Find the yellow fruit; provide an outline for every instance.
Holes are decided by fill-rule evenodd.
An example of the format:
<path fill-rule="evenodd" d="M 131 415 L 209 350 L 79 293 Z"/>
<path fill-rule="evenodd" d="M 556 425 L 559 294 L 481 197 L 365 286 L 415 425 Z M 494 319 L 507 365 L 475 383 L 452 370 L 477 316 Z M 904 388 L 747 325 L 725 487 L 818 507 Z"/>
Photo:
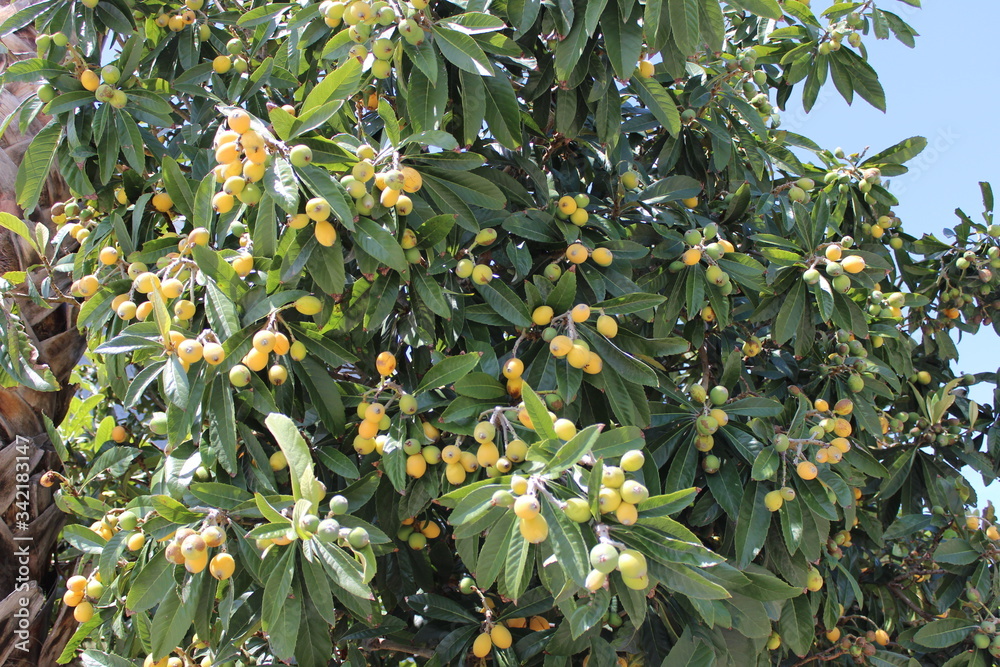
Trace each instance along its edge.
<path fill-rule="evenodd" d="M 701 249 L 696 248 L 688 248 L 682 255 L 682 262 L 688 266 L 692 266 L 700 262 L 702 255 Z"/>
<path fill-rule="evenodd" d="M 209 560 L 207 551 L 202 551 L 193 557 L 186 558 L 184 565 L 185 569 L 192 574 L 196 574 L 201 572 L 208 566 Z"/>
<path fill-rule="evenodd" d="M 521 534 L 529 543 L 536 544 L 544 542 L 548 535 L 548 526 L 547 522 L 543 516 L 539 515 L 529 519 L 520 519 L 519 524 L 519 529 Z"/>
<path fill-rule="evenodd" d="M 840 437 L 846 437 L 852 434 L 851 423 L 844 419 L 838 418 L 834 424 L 834 433 Z"/>
<path fill-rule="evenodd" d="M 586 247 L 579 243 L 574 243 L 569 246 L 566 251 L 566 257 L 572 264 L 581 264 L 588 258 L 589 253 Z"/>
<path fill-rule="evenodd" d="M 87 583 L 87 578 L 80 575 L 74 575 L 69 578 L 66 583 L 67 588 L 69 591 L 81 593 L 85 590 Z"/>
<path fill-rule="evenodd" d="M 578 205 L 573 197 L 567 195 L 560 198 L 557 203 L 560 212 L 567 216 L 573 214 L 578 209 Z"/>
<path fill-rule="evenodd" d="M 603 367 L 603 362 L 598 353 L 590 352 L 587 364 L 583 367 L 583 371 L 588 374 L 594 375 L 595 374 L 600 373 Z"/>
<path fill-rule="evenodd" d="M 797 466 L 796 471 L 800 478 L 808 481 L 816 478 L 818 474 L 818 470 L 814 464 L 808 461 L 802 461 Z"/>
<path fill-rule="evenodd" d="M 783 506 L 784 501 L 779 490 L 773 490 L 765 494 L 764 501 L 765 505 L 769 511 L 774 512 L 779 510 Z"/>
<path fill-rule="evenodd" d="M 585 347 L 575 343 L 567 355 L 566 354 L 567 362 L 574 368 L 583 368 L 590 362 L 590 351 Z"/>
<path fill-rule="evenodd" d="M 412 167 L 405 166 L 400 169 L 404 176 L 403 191 L 410 193 L 417 192 L 422 186 L 422 176 Z"/>
<path fill-rule="evenodd" d="M 599 333 L 609 338 L 614 338 L 618 332 L 618 322 L 614 317 L 607 315 L 600 315 L 598 318 L 596 327 Z"/>
<path fill-rule="evenodd" d="M 591 256 L 594 262 L 600 266 L 610 266 L 613 261 L 613 254 L 608 248 L 596 248 L 593 252 Z"/>
<path fill-rule="evenodd" d="M 82 601 L 75 607 L 73 616 L 75 620 L 81 623 L 84 623 L 90 620 L 93 616 L 95 611 L 93 605 L 87 601 Z"/>
<path fill-rule="evenodd" d="M 579 323 L 587 321 L 591 314 L 591 310 L 588 304 L 578 304 L 571 310 L 571 317 L 574 322 Z"/>
<path fill-rule="evenodd" d="M 232 265 L 237 274 L 241 277 L 245 277 L 253 270 L 254 262 L 252 255 L 243 253 L 232 259 Z"/>
<path fill-rule="evenodd" d="M 866 268 L 865 260 L 860 256 L 856 255 L 852 255 L 845 258 L 841 264 L 843 268 L 847 273 L 854 274 L 861 272 Z"/>
<path fill-rule="evenodd" d="M 519 378 L 523 374 L 524 368 L 524 364 L 520 359 L 512 358 L 506 362 L 503 368 L 503 375 L 507 378 Z"/>
<path fill-rule="evenodd" d="M 834 627 L 825 633 L 826 639 L 832 643 L 836 643 L 840 639 L 841 635 L 841 631 L 838 627 Z"/>
<path fill-rule="evenodd" d="M 616 510 L 615 512 L 617 520 L 622 524 L 627 526 L 632 525 L 638 520 L 638 512 L 635 505 L 627 502 L 622 502 Z"/>
<path fill-rule="evenodd" d="M 685 207 L 692 209 L 698 206 L 699 201 L 697 197 L 693 197 L 687 198 L 681 200 Z"/>
<path fill-rule="evenodd" d="M 151 202 L 155 209 L 160 212 L 167 212 L 172 208 L 173 202 L 170 196 L 164 192 L 158 192 L 152 197 Z"/>
<path fill-rule="evenodd" d="M 549 345 L 550 352 L 557 357 L 566 357 L 574 347 L 573 341 L 565 335 L 558 335 L 553 338 Z"/>
<path fill-rule="evenodd" d="M 320 244 L 326 247 L 331 247 L 336 243 L 337 235 L 335 227 L 327 220 L 323 220 L 316 223 L 314 233 L 317 240 Z"/>
<path fill-rule="evenodd" d="M 406 462 L 406 472 L 410 477 L 419 478 L 425 474 L 427 467 L 427 462 L 420 453 L 408 456 Z"/>
<path fill-rule="evenodd" d="M 494 625 L 490 633 L 490 637 L 494 646 L 500 649 L 507 649 L 512 645 L 513 641 L 510 631 L 503 625 L 498 623 L 499 624 Z"/>
<path fill-rule="evenodd" d="M 824 579 L 818 570 L 814 567 L 810 567 L 809 571 L 807 575 L 806 586 L 807 589 L 813 592 L 819 591 L 824 586 Z"/>
<path fill-rule="evenodd" d="M 887 632 L 880 628 L 875 631 L 875 642 L 881 646 L 885 646 L 890 642 L 890 638 Z"/>
<path fill-rule="evenodd" d="M 532 495 L 521 495 L 515 501 L 513 507 L 514 512 L 520 519 L 531 519 L 540 515 L 540 504 L 537 498 Z"/>
<path fill-rule="evenodd" d="M 980 518 L 976 516 L 968 516 L 966 520 L 966 525 L 969 530 L 978 530 L 980 527 Z"/>
<path fill-rule="evenodd" d="M 498 448 L 493 442 L 487 442 L 479 444 L 476 454 L 477 463 L 482 467 L 487 467 L 495 465 L 500 458 L 500 454 Z"/>
<path fill-rule="evenodd" d="M 301 229 L 307 226 L 310 220 L 309 216 L 304 213 L 300 213 L 293 216 L 289 216 L 287 222 L 288 226 L 293 229 Z"/>
<path fill-rule="evenodd" d="M 102 264 L 109 266 L 116 264 L 119 258 L 119 253 L 117 249 L 113 247 L 105 247 L 100 252 L 99 259 Z"/>
<path fill-rule="evenodd" d="M 544 631 L 550 629 L 550 624 L 548 620 L 541 616 L 533 616 L 529 621 L 528 628 L 533 631 Z"/>
<path fill-rule="evenodd" d="M 198 340 L 193 339 L 183 341 L 177 348 L 178 357 L 183 361 L 190 363 L 194 363 L 201 360 L 203 356 L 203 346 Z"/>
<path fill-rule="evenodd" d="M 396 358 L 391 352 L 383 351 L 376 357 L 376 368 L 380 375 L 384 377 L 391 375 L 394 371 L 396 367 Z"/>
<path fill-rule="evenodd" d="M 605 513 L 615 512 L 622 503 L 621 497 L 619 493 L 616 489 L 604 487 L 600 491 L 598 496 L 600 512 Z"/>
<path fill-rule="evenodd" d="M 490 634 L 484 632 L 477 636 L 473 644 L 473 654 L 478 658 L 485 658 L 490 652 L 492 648 L 492 640 Z"/>
<path fill-rule="evenodd" d="M 253 337 L 253 348 L 262 352 L 269 352 L 274 349 L 276 338 L 273 332 L 266 330 L 262 330 L 255 333 Z"/>
<path fill-rule="evenodd" d="M 445 472 L 447 480 L 454 485 L 458 485 L 463 484 L 467 476 L 466 470 L 461 463 L 450 463 L 446 465 Z"/>
<path fill-rule="evenodd" d="M 251 128 L 251 119 L 248 113 L 242 110 L 237 110 L 228 115 L 227 124 L 230 129 L 240 134 L 246 133 Z"/>
<path fill-rule="evenodd" d="M 655 69 L 653 63 L 647 60 L 641 60 L 638 64 L 638 69 L 640 76 L 647 78 L 652 77 L 654 74 Z"/>
<path fill-rule="evenodd" d="M 825 253 L 825 257 L 829 260 L 834 262 L 839 261 L 842 257 L 842 249 L 840 245 L 836 244 L 832 244 L 826 247 Z"/>
<path fill-rule="evenodd" d="M 554 422 L 553 427 L 558 437 L 563 440 L 569 440 L 576 435 L 577 429 L 574 423 L 568 419 L 558 419 Z"/>
<path fill-rule="evenodd" d="M 81 83 L 86 90 L 93 92 L 100 86 L 100 79 L 98 75 L 91 70 L 87 69 L 82 72 L 79 78 Z"/>
<path fill-rule="evenodd" d="M 991 540 L 996 541 L 1000 540 L 1000 531 L 998 531 L 997 526 L 991 525 L 986 529 L 985 533 L 987 537 Z"/>
<path fill-rule="evenodd" d="M 554 316 L 554 312 L 552 308 L 548 306 L 540 306 L 535 308 L 531 316 L 533 323 L 539 326 L 546 326 L 550 323 L 553 316 Z"/>
<path fill-rule="evenodd" d="M 225 580 L 230 578 L 235 571 L 235 562 L 233 557 L 227 553 L 219 553 L 212 558 L 209 567 L 210 574 L 215 578 L 219 580 Z"/>
<path fill-rule="evenodd" d="M 68 590 L 64 594 L 63 601 L 66 606 L 75 607 L 79 605 L 84 600 L 84 592 L 80 591 L 80 592 Z"/>

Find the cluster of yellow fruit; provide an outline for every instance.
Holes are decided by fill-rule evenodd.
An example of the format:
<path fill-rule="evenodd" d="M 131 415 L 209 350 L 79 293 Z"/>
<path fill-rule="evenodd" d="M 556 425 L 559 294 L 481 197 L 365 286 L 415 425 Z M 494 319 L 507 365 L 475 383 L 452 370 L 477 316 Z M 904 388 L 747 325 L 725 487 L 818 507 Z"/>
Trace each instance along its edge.
<path fill-rule="evenodd" d="M 151 654 L 147 654 L 147 656 L 144 660 L 143 667 L 186 667 L 187 664 L 196 664 L 192 662 L 186 662 L 183 658 L 176 656 L 168 657 L 164 657 L 159 660 L 155 660 Z M 213 661 L 210 656 L 204 656 L 200 662 L 198 663 L 199 667 L 212 667 Z M 182 653 L 183 651 L 178 647 L 175 652 Z"/>
<path fill-rule="evenodd" d="M 258 184 L 265 174 L 269 152 L 264 136 L 252 128 L 252 121 L 250 115 L 241 109 L 229 113 L 226 124 L 228 129 L 220 128 L 213 143 L 217 165 L 213 170 L 216 181 L 222 183 L 222 189 L 212 197 L 213 210 L 221 214 L 227 213 L 233 209 L 237 199 L 244 204 L 253 205 L 259 202 L 264 192 Z"/>
<path fill-rule="evenodd" d="M 169 14 L 163 11 L 155 17 L 154 21 L 158 27 L 166 28 L 173 32 L 179 32 L 189 25 L 193 25 L 197 19 L 196 11 L 203 9 L 205 0 L 185 0 L 184 9 L 175 14 Z M 203 24 L 201 27 L 201 37 L 203 41 L 208 38 L 208 26 Z"/>
<path fill-rule="evenodd" d="M 83 205 L 75 200 L 71 200 L 67 202 L 54 202 L 49 210 L 52 222 L 57 225 L 66 225 L 67 233 L 81 244 L 89 237 L 91 228 L 96 222 L 97 211 L 85 204 Z"/>
<path fill-rule="evenodd" d="M 493 269 L 487 264 L 476 264 L 474 259 L 466 257 L 458 261 L 455 268 L 455 273 L 458 278 L 464 279 L 471 278 L 474 283 L 481 285 L 489 283 L 494 278 Z M 482 228 L 476 235 L 473 242 L 464 252 L 469 253 L 477 246 L 489 246 L 497 239 L 497 231 L 492 228 Z M 404 242 L 407 237 L 404 233 Z"/>
<path fill-rule="evenodd" d="M 592 569 L 586 577 L 586 588 L 591 591 L 596 591 L 605 586 L 607 581 L 607 575 L 614 571 L 618 570 L 626 586 L 633 590 L 644 590 L 649 586 L 648 565 L 645 556 L 641 553 L 633 549 L 624 549 L 620 551 L 614 544 L 602 541 L 591 549 L 589 558 Z"/>
<path fill-rule="evenodd" d="M 377 26 L 386 27 L 398 22 L 395 30 L 411 45 L 418 46 L 424 41 L 426 34 L 415 16 L 406 17 L 397 15 L 396 11 L 389 3 L 382 1 L 370 3 L 360 0 L 351 1 L 325 0 L 319 5 L 319 13 L 328 27 L 337 28 L 343 23 L 348 25 L 347 33 L 349 38 L 354 43 L 347 55 L 364 63 L 369 53 L 367 43 L 371 48 L 371 53 L 374 57 L 371 63 L 371 72 L 376 79 L 386 79 L 392 72 L 391 62 L 396 49 L 395 43 L 386 37 L 380 36 L 372 40 L 373 33 Z M 428 0 L 413 0 L 408 4 L 416 11 L 423 10 L 428 5 Z M 392 29 L 380 33 L 380 35 L 392 35 Z M 401 9 L 406 6 L 403 2 L 399 4 Z"/>
<path fill-rule="evenodd" d="M 406 542 L 411 549 L 416 550 L 422 550 L 426 545 L 428 540 L 436 538 L 440 536 L 442 531 L 439 525 L 434 521 L 430 519 L 419 521 L 412 516 L 402 521 L 402 526 L 397 532 L 397 538 Z"/>
<path fill-rule="evenodd" d="M 94 602 L 98 601 L 103 594 L 104 588 L 99 572 L 95 570 L 89 578 L 79 575 L 71 576 L 66 582 L 67 589 L 63 597 L 64 604 L 74 609 L 73 616 L 78 622 L 84 623 L 90 620 L 95 612 Z"/>
<path fill-rule="evenodd" d="M 565 253 L 566 258 L 572 265 L 581 264 L 590 258 L 599 266 L 606 267 L 611 265 L 614 259 L 612 251 L 606 248 L 595 248 L 592 252 L 582 243 L 577 242 L 569 245 Z"/>
<path fill-rule="evenodd" d="M 126 92 L 112 87 L 121 80 L 121 71 L 115 65 L 109 65 L 102 68 L 100 75 L 89 69 L 85 69 L 78 75 L 82 86 L 87 90 L 94 93 L 95 97 L 98 101 L 110 103 L 114 108 L 122 108 L 127 104 L 128 98 Z"/>
<path fill-rule="evenodd" d="M 513 644 L 513 638 L 509 629 L 501 622 L 491 623 L 487 623 L 484 627 L 482 632 L 475 638 L 472 649 L 473 655 L 479 658 L 485 658 L 490 652 L 493 647 L 500 649 L 507 649 Z"/>
<path fill-rule="evenodd" d="M 853 402 L 849 399 L 841 399 L 831 408 L 825 399 L 817 399 L 813 405 L 814 409 L 809 416 L 821 418 L 810 429 L 807 440 L 797 442 L 796 457 L 799 461 L 796 465 L 796 472 L 801 479 L 808 480 L 816 479 L 818 472 L 817 464 L 828 463 L 832 465 L 841 462 L 844 456 L 851 448 L 849 437 L 854 430 L 847 418 L 853 411 Z M 792 443 L 786 434 L 778 434 L 774 440 L 775 450 L 780 453 L 787 451 Z M 814 445 L 816 449 L 811 462 L 802 452 L 802 444 Z M 826 442 L 826 437 L 833 435 L 832 439 Z"/>
<path fill-rule="evenodd" d="M 848 274 L 855 274 L 862 271 L 867 267 L 864 258 L 859 255 L 843 255 L 843 244 L 831 243 L 826 246 L 822 258 L 817 257 L 815 263 L 803 273 L 803 280 L 810 285 L 818 282 L 821 276 L 815 264 L 824 263 L 827 276 L 831 278 L 830 283 L 834 290 L 842 293 L 847 292 L 851 287 L 851 281 Z"/>
<path fill-rule="evenodd" d="M 976 531 L 981 530 L 985 524 L 984 532 L 987 538 L 993 541 L 1000 541 L 1000 531 L 995 523 L 990 522 L 985 519 L 975 515 L 971 515 L 966 518 L 966 528 L 972 531 Z"/>
<path fill-rule="evenodd" d="M 727 388 L 720 385 L 708 390 L 701 384 L 693 384 L 689 390 L 689 394 L 694 404 L 703 406 L 695 421 L 696 433 L 695 446 L 698 451 L 705 452 L 711 451 L 715 445 L 714 435 L 719 429 L 727 424 L 729 420 L 728 414 L 721 407 L 729 400 L 729 392 Z"/>
<path fill-rule="evenodd" d="M 731 242 L 725 239 L 717 239 L 719 230 L 717 223 L 710 223 L 699 230 L 695 228 L 684 233 L 684 242 L 688 246 L 681 255 L 680 259 L 673 262 L 668 267 L 671 272 L 677 272 L 688 266 L 694 266 L 706 260 L 707 266 L 705 275 L 708 281 L 713 285 L 719 288 L 723 295 L 730 295 L 734 288 L 729 275 L 717 263 L 725 254 L 735 252 L 735 247 Z"/>
<path fill-rule="evenodd" d="M 589 214 L 586 208 L 590 202 L 589 196 L 581 193 L 573 196 L 567 195 L 561 197 L 557 202 L 556 217 L 563 220 L 568 220 L 578 227 L 584 226 L 587 222 L 589 218 Z"/>
<path fill-rule="evenodd" d="M 531 317 L 534 325 L 546 327 L 542 333 L 542 339 L 549 343 L 549 351 L 555 358 L 565 358 L 571 367 L 580 369 L 589 374 L 597 374 L 603 369 L 603 362 L 600 356 L 591 350 L 585 341 L 577 337 L 575 325 L 587 322 L 594 313 L 589 305 L 580 303 L 573 307 L 570 311 L 556 316 L 551 306 L 544 305 L 535 308 Z M 618 322 L 614 317 L 601 312 L 597 318 L 596 327 L 599 333 L 609 338 L 614 338 L 618 332 Z M 566 334 L 560 334 L 556 326 L 565 326 Z M 506 366 L 504 370 L 508 378 L 507 370 Z M 519 368 L 523 371 L 523 363 Z"/>
<path fill-rule="evenodd" d="M 219 580 L 229 579 L 235 571 L 235 560 L 229 553 L 222 551 L 209 558 L 209 549 L 220 547 L 227 541 L 225 531 L 217 525 L 208 525 L 199 532 L 189 528 L 178 529 L 164 551 L 164 556 L 172 563 L 184 566 L 187 571 L 193 574 L 201 573 L 207 566 L 212 576 Z"/>
<path fill-rule="evenodd" d="M 639 471 L 644 463 L 644 456 L 640 450 L 632 450 L 623 455 L 619 466 L 603 465 L 601 487 L 598 493 L 598 503 L 601 514 L 614 514 L 618 522 L 624 525 L 633 525 L 638 519 L 638 505 L 649 497 L 648 489 L 636 479 L 627 479 L 625 473 Z M 576 519 L 584 517 L 582 512 L 577 516 L 569 517 Z"/>
<path fill-rule="evenodd" d="M 252 347 L 243 357 L 240 364 L 235 365 L 230 369 L 229 376 L 230 383 L 236 387 L 243 387 L 250 383 L 252 377 L 250 372 L 258 372 L 267 368 L 270 361 L 270 354 L 274 353 L 278 358 L 288 355 L 293 359 L 299 361 L 305 357 L 305 347 L 300 341 L 292 343 L 285 334 L 267 329 L 262 329 L 254 334 L 252 341 Z M 274 386 L 279 386 L 285 383 L 288 378 L 287 368 L 279 363 L 275 363 L 268 368 L 268 379 Z"/>

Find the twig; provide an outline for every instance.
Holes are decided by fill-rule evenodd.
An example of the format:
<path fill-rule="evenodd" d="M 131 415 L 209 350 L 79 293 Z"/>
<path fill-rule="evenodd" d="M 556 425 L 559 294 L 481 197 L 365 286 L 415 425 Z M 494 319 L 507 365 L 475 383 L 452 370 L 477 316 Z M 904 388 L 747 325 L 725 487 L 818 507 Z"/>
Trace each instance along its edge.
<path fill-rule="evenodd" d="M 406 645 L 387 639 L 378 639 L 372 648 L 379 650 L 392 651 L 405 653 L 425 658 L 430 658 L 434 656 L 434 651 L 430 649 Z"/>
<path fill-rule="evenodd" d="M 902 601 L 905 605 L 918 614 L 923 618 L 927 620 L 936 620 L 936 616 L 926 611 L 918 606 L 902 592 L 901 587 L 897 584 L 893 583 L 889 583 L 887 587 L 893 596 Z"/>

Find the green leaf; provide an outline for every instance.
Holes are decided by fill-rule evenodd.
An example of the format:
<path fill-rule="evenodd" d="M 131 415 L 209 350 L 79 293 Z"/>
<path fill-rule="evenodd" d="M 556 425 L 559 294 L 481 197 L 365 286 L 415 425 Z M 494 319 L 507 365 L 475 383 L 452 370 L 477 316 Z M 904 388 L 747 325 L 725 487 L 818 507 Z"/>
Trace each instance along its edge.
<path fill-rule="evenodd" d="M 937 548 L 934 553 L 934 559 L 937 561 L 957 565 L 968 565 L 974 563 L 982 557 L 981 553 L 975 549 L 969 541 L 963 538 L 954 538 L 943 541 Z"/>
<path fill-rule="evenodd" d="M 681 125 L 680 114 L 674 101 L 664 87 L 654 79 L 637 76 L 630 79 L 630 85 L 639 97 L 646 105 L 655 118 L 672 136 L 676 136 L 680 133 Z"/>
<path fill-rule="evenodd" d="M 494 76 L 492 67 L 485 54 L 473 38 L 466 34 L 442 26 L 438 24 L 432 27 L 432 31 L 436 38 L 435 43 L 444 57 L 461 70 L 484 77 L 490 77 Z"/>
<path fill-rule="evenodd" d="M 770 513 L 764 504 L 764 496 L 767 490 L 764 485 L 751 482 L 746 486 L 740 507 L 740 512 L 736 522 L 735 541 L 737 560 L 736 566 L 743 569 L 754 559 L 762 547 L 766 538 L 770 521 Z"/>
<path fill-rule="evenodd" d="M 522 399 L 529 417 L 536 433 L 546 440 L 556 440 L 557 436 L 551 419 L 548 414 L 548 410 L 545 404 L 530 386 L 525 382 L 522 386 Z"/>
<path fill-rule="evenodd" d="M 181 643 L 191 626 L 194 614 L 194 606 L 190 602 L 185 604 L 175 591 L 170 591 L 160 603 L 152 620 L 152 648 L 151 653 L 156 661 L 164 657 L 172 652 L 177 645 Z"/>
<path fill-rule="evenodd" d="M 492 376 L 488 374 L 480 372 L 469 373 L 469 374 L 455 382 L 454 387 L 455 391 L 460 395 L 480 399 L 484 399 L 499 398 L 506 395 L 506 390 L 503 384 Z"/>
<path fill-rule="evenodd" d="M 300 480 L 303 474 L 313 471 L 313 462 L 309 448 L 298 429 L 290 418 L 280 413 L 270 413 L 265 420 L 265 423 L 277 442 L 288 463 L 293 497 L 297 500 L 303 497 L 303 491 L 300 487 Z"/>
<path fill-rule="evenodd" d="M 296 125 L 307 118 L 310 113 L 314 113 L 322 106 L 331 102 L 335 103 L 335 111 L 343 102 L 351 97 L 360 90 L 362 64 L 355 58 L 348 58 L 339 67 L 328 74 L 313 88 L 302 103 L 302 110 L 298 115 L 300 119 Z M 296 127 L 293 136 L 298 136 L 299 132 Z"/>
<path fill-rule="evenodd" d="M 782 345 L 793 337 L 805 312 L 806 291 L 804 282 L 797 280 L 785 298 L 775 320 L 774 329 L 774 337 L 777 344 Z"/>
<path fill-rule="evenodd" d="M 266 192 L 271 195 L 278 204 L 286 213 L 293 214 L 298 212 L 299 201 L 298 184 L 291 166 L 288 161 L 281 157 L 277 157 L 271 161 L 265 172 L 264 183 Z"/>
<path fill-rule="evenodd" d="M 235 410 L 231 393 L 230 384 L 221 374 L 212 385 L 210 404 L 211 408 L 208 412 L 210 431 L 210 441 L 221 466 L 232 475 L 236 475 L 238 470 L 235 414 Z"/>
<path fill-rule="evenodd" d="M 495 280 L 483 285 L 476 285 L 476 289 L 487 303 L 496 313 L 515 326 L 528 328 L 533 325 L 526 303 L 504 284 Z"/>
<path fill-rule="evenodd" d="M 568 469 L 577 463 L 590 452 L 599 435 L 603 425 L 598 423 L 587 427 L 580 431 L 562 445 L 551 458 L 543 469 L 546 474 L 558 474 Z M 547 420 L 542 419 L 543 423 Z"/>
<path fill-rule="evenodd" d="M 353 240 L 363 250 L 384 265 L 398 272 L 404 279 L 408 279 L 409 275 L 408 263 L 402 249 L 396 239 L 383 227 L 369 218 L 361 217 L 355 223 L 359 234 L 353 235 Z"/>
<path fill-rule="evenodd" d="M 479 364 L 481 353 L 470 353 L 446 358 L 436 364 L 427 371 L 414 391 L 414 396 L 455 382 L 470 372 Z"/>
<path fill-rule="evenodd" d="M 15 181 L 15 192 L 18 205 L 27 213 L 34 211 L 43 188 L 47 181 L 58 144 L 62 135 L 62 126 L 56 123 L 52 123 L 44 128 L 35 135 L 21 159 Z"/>
<path fill-rule="evenodd" d="M 442 596 L 431 594 L 418 594 L 406 597 L 406 603 L 410 608 L 421 616 L 451 623 L 459 623 L 463 624 L 476 623 L 479 619 L 464 607 L 453 601 Z"/>
<path fill-rule="evenodd" d="M 132 574 L 133 578 L 125 603 L 125 608 L 133 612 L 148 610 L 162 601 L 175 584 L 174 577 L 174 564 L 158 554 L 148 562 L 136 574 L 134 569 Z"/>
<path fill-rule="evenodd" d="M 947 618 L 932 621 L 920 627 L 913 636 L 913 641 L 923 646 L 934 649 L 946 648 L 966 639 L 970 632 L 978 625 L 969 620 L 958 618 Z"/>
<path fill-rule="evenodd" d="M 7 229 L 16 234 L 26 241 L 29 247 L 39 253 L 39 249 L 33 236 L 24 222 L 9 213 L 0 211 L 0 226 Z"/>
<path fill-rule="evenodd" d="M 261 618 L 262 628 L 269 636 L 269 641 L 276 657 L 286 660 L 293 656 L 296 636 L 301 619 L 301 598 L 292 594 L 292 588 L 295 569 L 295 549 L 287 549 L 279 562 L 274 564 L 264 588 L 261 606 Z"/>
<path fill-rule="evenodd" d="M 814 641 L 816 620 L 812 613 L 808 598 L 804 596 L 798 596 L 785 602 L 782 608 L 778 626 L 780 634 L 794 653 L 800 657 L 805 656 Z"/>
<path fill-rule="evenodd" d="M 782 18 L 783 14 L 780 5 L 774 0 L 734 0 L 731 4 L 762 17 L 769 18 L 777 20 Z"/>
<path fill-rule="evenodd" d="M 678 49 L 685 55 L 694 53 L 698 46 L 701 37 L 699 22 L 699 0 L 666 0 L 668 6 L 671 35 Z"/>
<path fill-rule="evenodd" d="M 161 163 L 163 181 L 168 194 L 171 198 L 177 211 L 189 218 L 193 217 L 194 197 L 191 191 L 191 187 L 176 161 L 171 156 L 164 156 Z"/>

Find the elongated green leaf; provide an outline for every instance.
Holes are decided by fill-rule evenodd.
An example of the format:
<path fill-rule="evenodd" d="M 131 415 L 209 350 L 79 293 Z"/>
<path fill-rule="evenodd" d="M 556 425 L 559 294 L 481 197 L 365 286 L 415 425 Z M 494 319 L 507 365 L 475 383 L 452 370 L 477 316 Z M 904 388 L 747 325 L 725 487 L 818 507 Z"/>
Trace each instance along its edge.
<path fill-rule="evenodd" d="M 421 380 L 414 393 L 416 395 L 456 382 L 474 369 L 480 362 L 481 353 L 471 353 L 462 355 L 447 357 L 430 368 Z"/>
<path fill-rule="evenodd" d="M 47 179 L 55 156 L 56 148 L 62 135 L 62 126 L 53 122 L 41 130 L 32 140 L 21 160 L 15 182 L 15 191 L 18 205 L 27 213 L 33 212 L 37 204 L 39 197 Z"/>

